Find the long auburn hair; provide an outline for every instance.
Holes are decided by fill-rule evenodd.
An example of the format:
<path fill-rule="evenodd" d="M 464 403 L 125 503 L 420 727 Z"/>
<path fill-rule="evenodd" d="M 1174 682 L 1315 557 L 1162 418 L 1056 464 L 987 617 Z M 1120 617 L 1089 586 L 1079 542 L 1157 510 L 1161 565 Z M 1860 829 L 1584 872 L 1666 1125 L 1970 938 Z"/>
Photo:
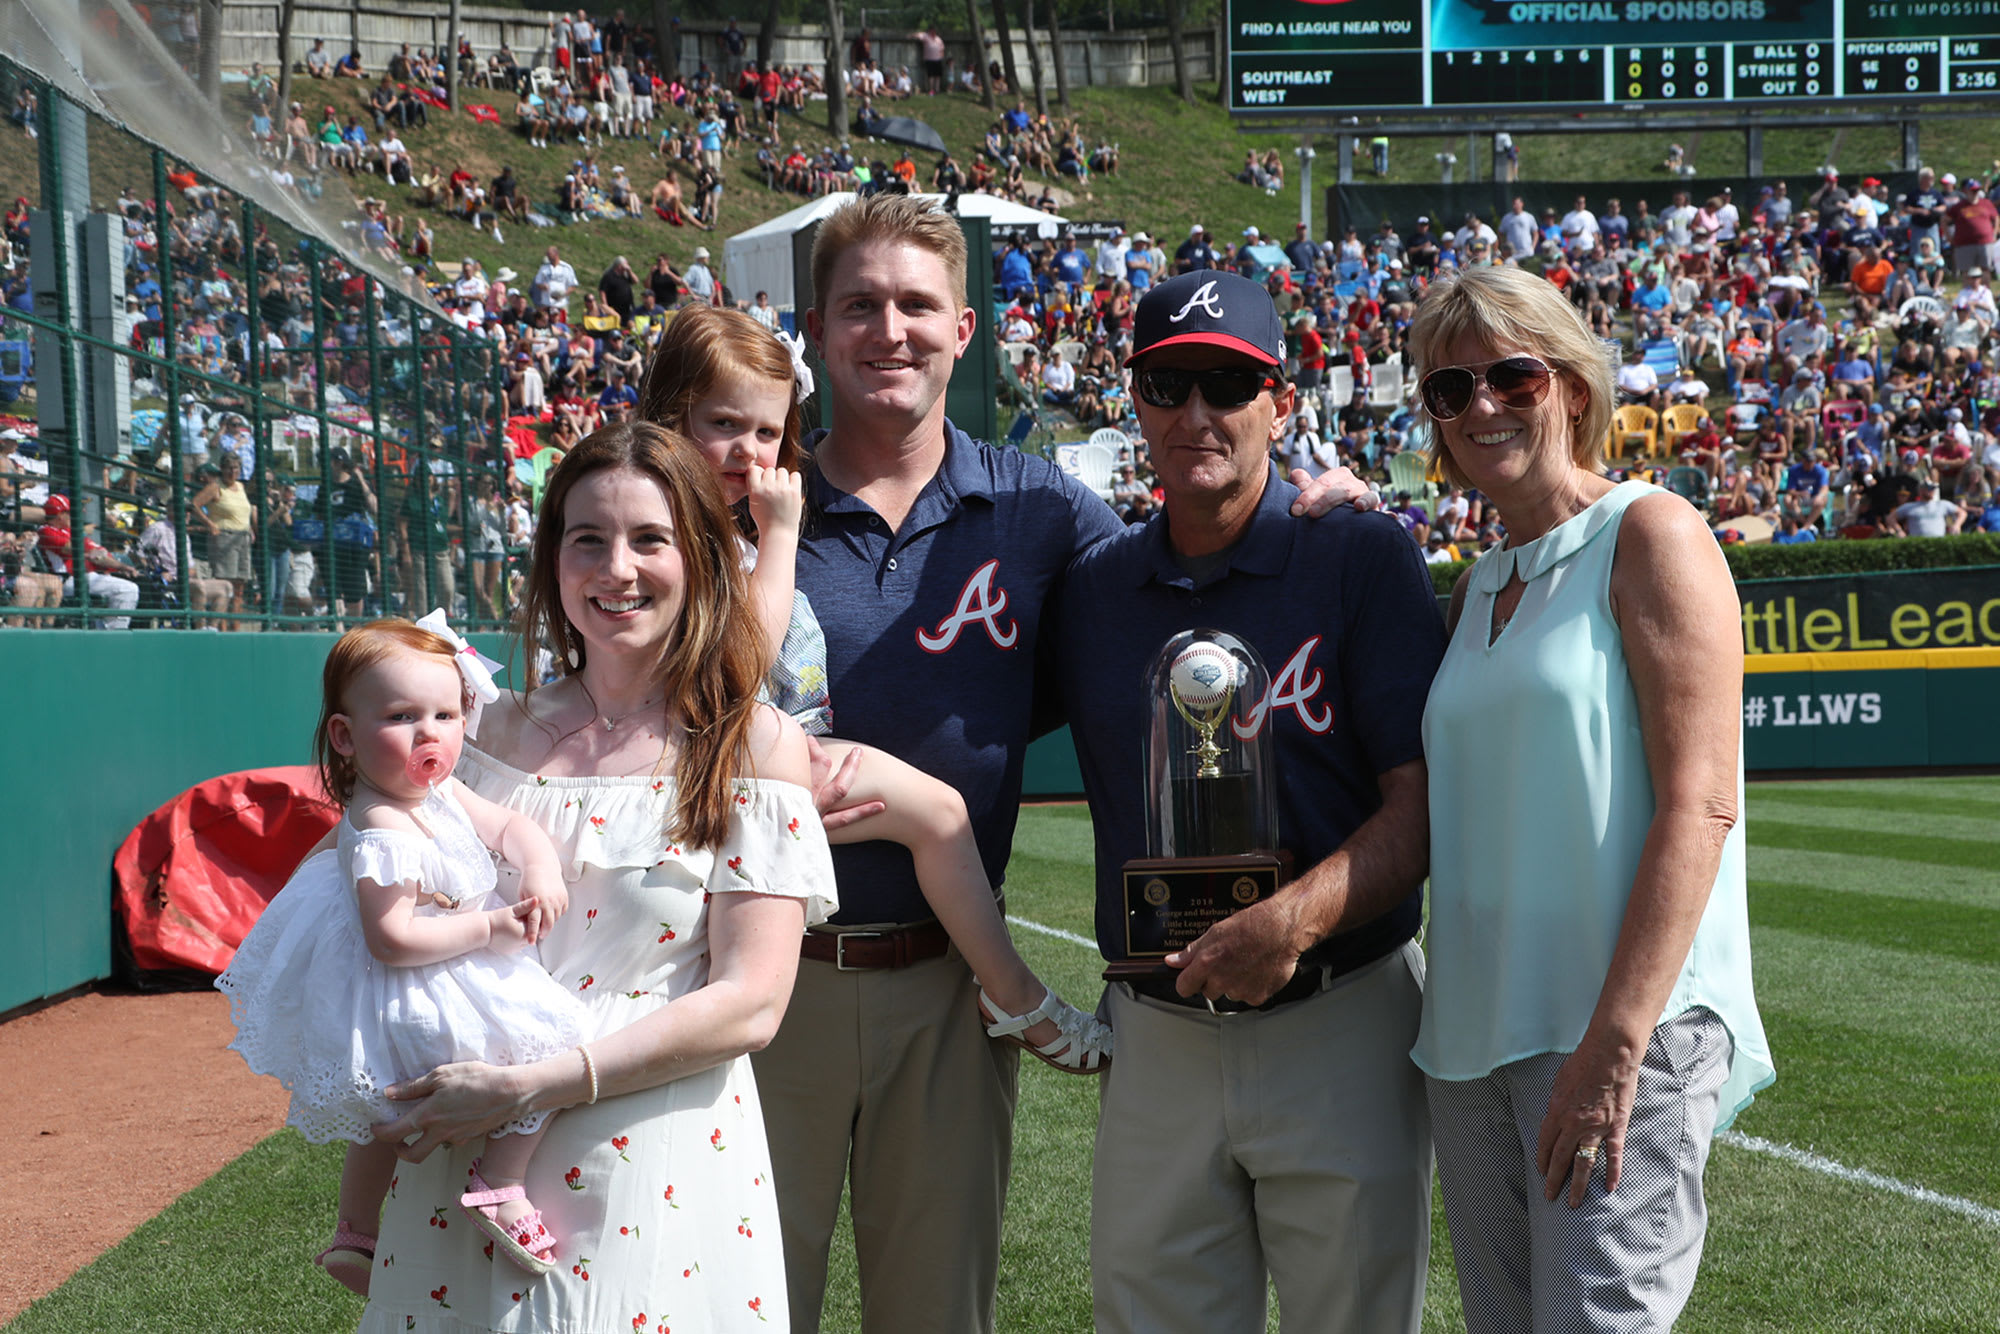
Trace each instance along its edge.
<path fill-rule="evenodd" d="M 455 649 L 447 640 L 402 618 L 383 618 L 360 625 L 342 635 L 327 656 L 322 672 L 322 709 L 314 739 L 314 757 L 326 794 L 343 807 L 350 803 L 358 773 L 351 758 L 334 751 L 328 736 L 333 715 L 347 713 L 346 693 L 361 675 L 401 651 L 436 655 L 456 669 Z M 469 688 L 462 691 L 462 704 L 469 705 Z"/>
<path fill-rule="evenodd" d="M 773 333 L 742 311 L 693 304 L 676 314 L 661 336 L 649 360 L 640 385 L 636 416 L 683 435 L 689 434 L 689 416 L 696 404 L 728 379 L 747 376 L 785 384 L 788 391 L 796 381 L 790 351 Z M 796 471 L 800 466 L 804 413 L 793 393 L 777 458 L 778 466 Z"/>
<path fill-rule="evenodd" d="M 758 704 L 767 646 L 757 617 L 749 611 L 746 582 L 732 518 L 710 466 L 683 436 L 650 422 L 635 421 L 603 426 L 570 450 L 550 476 L 540 510 L 523 605 L 523 661 L 533 662 L 538 645 L 551 649 L 559 673 L 572 676 L 587 661 L 588 647 L 568 622 L 561 605 L 558 571 L 567 496 L 581 480 L 603 470 L 627 469 L 651 478 L 668 500 L 687 585 L 680 620 L 661 647 L 652 674 L 672 713 L 676 711 L 687 735 L 678 766 L 676 804 L 665 830 L 669 837 L 692 846 L 714 847 L 724 839 L 732 800 L 732 781 L 748 762 L 748 737 Z"/>

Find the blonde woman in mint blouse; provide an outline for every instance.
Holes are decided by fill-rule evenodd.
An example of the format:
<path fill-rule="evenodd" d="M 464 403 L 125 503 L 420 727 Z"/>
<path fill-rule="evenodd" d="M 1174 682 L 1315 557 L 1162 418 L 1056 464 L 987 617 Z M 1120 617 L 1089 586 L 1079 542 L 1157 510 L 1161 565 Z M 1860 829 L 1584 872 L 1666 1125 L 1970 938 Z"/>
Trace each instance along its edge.
<path fill-rule="evenodd" d="M 1752 991 L 1745 900 L 1740 734 L 1741 650 L 1734 583 L 1702 518 L 1682 500 L 1642 482 L 1612 483 L 1596 467 L 1614 403 L 1608 354 L 1554 286 L 1517 268 L 1481 268 L 1429 291 L 1410 333 L 1437 463 L 1450 481 L 1480 490 L 1501 512 L 1509 537 L 1461 578 L 1451 601 L 1451 642 L 1429 698 L 1424 725 L 1432 827 L 1430 965 L 1415 1061 L 1427 1074 L 1439 1168 L 1468 1329 L 1475 1332 L 1668 1330 L 1692 1291 L 1706 1225 L 1701 1179 L 1711 1139 L 1774 1074 Z"/>

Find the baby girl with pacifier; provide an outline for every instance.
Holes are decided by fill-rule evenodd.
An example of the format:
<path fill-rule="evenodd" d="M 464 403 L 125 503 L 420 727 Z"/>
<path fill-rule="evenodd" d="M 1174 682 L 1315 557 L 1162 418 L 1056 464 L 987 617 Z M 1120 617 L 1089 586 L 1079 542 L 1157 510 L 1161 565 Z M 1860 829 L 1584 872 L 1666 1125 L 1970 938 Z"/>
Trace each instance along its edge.
<path fill-rule="evenodd" d="M 475 735 L 480 708 L 499 694 L 490 674 L 499 667 L 459 639 L 439 610 L 417 622 L 383 619 L 352 629 L 334 645 L 323 670 L 323 708 L 314 746 L 326 791 L 345 807 L 333 841 L 310 854 L 261 916 L 216 984 L 230 999 L 238 1050 L 255 1072 L 277 1077 L 293 1095 L 288 1120 L 312 1142 L 350 1141 L 341 1178 L 338 1230 L 318 1261 L 343 1286 L 367 1294 L 381 1207 L 397 1167 L 396 1145 L 374 1141 L 371 1128 L 401 1114 L 383 1090 L 452 1062 L 522 1065 L 579 1047 L 587 1035 L 582 1005 L 541 968 L 531 949 L 569 904 L 556 853 L 547 835 L 530 820 L 476 795 L 451 777 L 465 739 Z M 546 1273 L 557 1248 L 521 1185 L 550 1113 L 540 1113 L 493 1132 L 460 1204 L 501 1255 L 532 1274 Z M 498 893 L 494 852 L 521 871 L 520 898 L 510 904 Z"/>

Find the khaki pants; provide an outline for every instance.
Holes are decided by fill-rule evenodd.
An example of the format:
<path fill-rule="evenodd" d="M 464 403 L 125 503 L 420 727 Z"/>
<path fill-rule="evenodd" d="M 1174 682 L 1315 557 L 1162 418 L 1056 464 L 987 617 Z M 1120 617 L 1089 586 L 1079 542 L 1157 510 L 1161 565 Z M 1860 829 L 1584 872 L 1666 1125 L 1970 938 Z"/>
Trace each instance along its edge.
<path fill-rule="evenodd" d="M 843 1184 L 850 1181 L 865 1334 L 989 1334 L 993 1330 L 1001 1223 L 1009 1166 L 1018 1069 L 1018 1049 L 988 1040 L 978 1019 L 975 982 L 955 950 L 948 956 L 895 970 L 841 972 L 826 963 L 804 960 L 780 1032 L 769 1048 L 753 1057 L 770 1143 L 783 1235 L 793 1334 L 819 1330 L 828 1254 Z"/>
<path fill-rule="evenodd" d="M 1264 1329 L 1267 1273 L 1275 1285 L 1285 1334 L 1392 1334 L 1419 1329 L 1429 1246 L 1431 1151 L 1423 1078 L 1409 1057 L 1420 1019 L 1422 956 L 1412 943 L 1382 960 L 1334 980 L 1329 990 L 1270 1012 L 1217 1015 L 1137 997 L 1122 984 L 1106 991 L 1104 1010 L 1117 1035 L 1116 1056 L 1104 1081 L 1094 1165 L 1091 1266 L 1098 1334 L 1209 1334 Z"/>

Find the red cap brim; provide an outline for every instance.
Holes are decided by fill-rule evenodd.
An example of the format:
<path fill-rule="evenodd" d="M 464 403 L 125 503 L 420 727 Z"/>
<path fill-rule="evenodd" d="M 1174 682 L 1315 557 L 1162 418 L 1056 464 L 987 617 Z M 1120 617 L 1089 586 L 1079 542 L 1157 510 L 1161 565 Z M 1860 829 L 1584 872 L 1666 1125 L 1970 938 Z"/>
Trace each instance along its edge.
<path fill-rule="evenodd" d="M 1192 332 L 1161 340 L 1146 348 L 1143 352 L 1135 353 L 1134 357 L 1145 356 L 1166 347 L 1188 344 L 1202 344 L 1222 347 L 1243 353 L 1266 365 L 1281 365 L 1281 359 L 1273 357 L 1265 350 L 1245 340 L 1220 332 Z"/>

